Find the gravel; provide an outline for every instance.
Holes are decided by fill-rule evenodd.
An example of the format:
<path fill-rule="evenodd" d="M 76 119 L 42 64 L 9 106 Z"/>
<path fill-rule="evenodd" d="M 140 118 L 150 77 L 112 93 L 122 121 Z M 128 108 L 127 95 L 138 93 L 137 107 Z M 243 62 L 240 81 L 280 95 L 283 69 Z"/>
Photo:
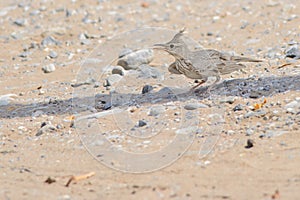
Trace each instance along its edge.
<path fill-rule="evenodd" d="M 45 73 L 50 73 L 55 71 L 56 69 L 55 65 L 53 64 L 48 64 L 50 65 L 46 65 L 42 67 L 42 69 L 44 72 Z"/>
<path fill-rule="evenodd" d="M 160 105 L 156 106 L 152 106 L 149 113 L 149 116 L 157 116 L 165 112 L 165 107 Z"/>
<path fill-rule="evenodd" d="M 119 82 L 122 78 L 122 76 L 118 74 L 113 74 L 109 76 L 106 80 L 104 84 L 105 87 L 112 86 Z"/>
<path fill-rule="evenodd" d="M 189 110 L 194 110 L 200 108 L 208 108 L 208 106 L 204 104 L 200 103 L 188 103 L 190 104 L 186 104 L 184 107 L 184 109 Z"/>
<path fill-rule="evenodd" d="M 41 45 L 44 46 L 59 45 L 61 45 L 61 42 L 57 40 L 53 37 L 52 36 L 48 36 L 42 40 Z"/>
<path fill-rule="evenodd" d="M 288 47 L 285 52 L 286 57 L 292 58 L 295 59 L 300 59 L 300 53 L 299 46 L 297 45 L 293 45 L 289 47 Z"/>
<path fill-rule="evenodd" d="M 153 90 L 153 86 L 149 85 L 144 85 L 146 86 L 143 86 L 142 90 L 142 94 L 145 94 L 151 92 Z"/>
<path fill-rule="evenodd" d="M 36 134 L 36 136 L 41 136 L 43 134 L 47 133 L 51 133 L 55 131 L 56 131 L 56 126 L 55 126 L 51 124 L 46 124 L 46 122 L 42 123 L 41 127 Z"/>
<path fill-rule="evenodd" d="M 124 76 L 125 72 L 124 74 L 124 68 L 120 66 L 114 66 L 112 70 L 112 74 L 117 74 L 123 76 Z"/>

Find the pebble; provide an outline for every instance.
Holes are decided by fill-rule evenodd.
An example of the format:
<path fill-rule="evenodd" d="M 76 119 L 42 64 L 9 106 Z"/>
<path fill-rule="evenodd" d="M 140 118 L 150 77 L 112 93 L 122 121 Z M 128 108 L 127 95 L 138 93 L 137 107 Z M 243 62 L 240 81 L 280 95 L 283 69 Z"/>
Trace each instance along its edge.
<path fill-rule="evenodd" d="M 52 58 L 57 58 L 58 54 L 56 53 L 58 52 L 52 51 L 49 52 L 49 57 Z"/>
<path fill-rule="evenodd" d="M 143 64 L 138 67 L 138 68 L 141 72 L 140 77 L 143 78 L 152 78 L 156 79 L 163 80 L 163 74 L 158 70 L 148 65 L 144 64 Z"/>
<path fill-rule="evenodd" d="M 243 110 L 243 105 L 239 104 L 237 105 L 233 108 L 233 110 L 234 112 Z"/>
<path fill-rule="evenodd" d="M 220 103 L 227 103 L 231 104 L 234 103 L 234 102 L 236 98 L 231 96 L 223 98 L 220 100 Z"/>
<path fill-rule="evenodd" d="M 188 103 L 190 104 L 186 104 L 184 107 L 184 109 L 189 110 L 194 110 L 200 108 L 208 108 L 208 106 L 204 104 L 200 103 Z"/>
<path fill-rule="evenodd" d="M 227 133 L 225 134 L 230 135 L 232 135 L 236 132 L 233 130 L 229 130 L 225 132 Z"/>
<path fill-rule="evenodd" d="M 25 26 L 27 22 L 27 20 L 22 18 L 21 19 L 17 19 L 14 21 L 14 25 L 15 24 L 19 26 Z"/>
<path fill-rule="evenodd" d="M 244 115 L 244 119 L 245 118 L 255 117 L 253 116 L 257 117 L 264 116 L 266 113 L 266 111 L 264 110 L 260 110 L 256 111 L 250 111 Z"/>
<path fill-rule="evenodd" d="M 153 86 L 149 85 L 145 85 L 142 89 L 142 94 L 144 94 L 148 93 L 153 90 Z"/>
<path fill-rule="evenodd" d="M 298 110 L 297 112 L 297 108 L 300 108 L 300 103 L 297 102 L 299 101 L 293 101 L 285 105 L 285 107 L 286 111 L 293 114 L 297 114 Z"/>
<path fill-rule="evenodd" d="M 105 87 L 111 86 L 118 82 L 122 79 L 122 76 L 118 74 L 114 74 L 110 75 L 105 81 L 104 86 Z"/>
<path fill-rule="evenodd" d="M 250 139 L 248 139 L 247 142 L 246 146 L 244 147 L 248 149 L 253 147 L 254 145 L 254 140 Z"/>
<path fill-rule="evenodd" d="M 160 105 L 156 106 L 151 107 L 150 111 L 148 115 L 151 116 L 157 116 L 165 112 L 165 107 Z"/>
<path fill-rule="evenodd" d="M 143 49 L 135 52 L 133 52 L 124 56 L 119 59 L 117 65 L 118 65 L 122 66 L 125 70 L 136 69 L 141 65 L 144 64 L 149 64 L 153 59 L 153 50 L 149 49 Z"/>
<path fill-rule="evenodd" d="M 12 102 L 14 101 L 17 96 L 16 94 L 8 94 L 4 95 L 1 95 L 0 98 L 0 106 L 4 106 L 8 105 Z"/>
<path fill-rule="evenodd" d="M 44 113 L 45 112 L 41 110 L 37 110 L 35 111 L 30 115 L 33 117 L 38 117 L 43 115 Z"/>
<path fill-rule="evenodd" d="M 179 134 L 187 134 L 191 133 L 198 134 L 202 132 L 201 128 L 200 130 L 199 127 L 195 126 L 190 126 L 185 128 L 184 128 L 176 130 L 176 132 L 174 133 Z"/>
<path fill-rule="evenodd" d="M 103 108 L 105 110 L 107 110 L 111 108 L 112 107 L 112 103 L 113 102 L 109 101 L 107 102 L 106 102 Z"/>
<path fill-rule="evenodd" d="M 42 69 L 44 72 L 45 73 L 50 73 L 55 71 L 56 69 L 54 64 L 52 62 L 51 64 L 43 66 Z"/>
<path fill-rule="evenodd" d="M 51 36 L 47 36 L 47 37 L 43 39 L 41 43 L 43 45 L 41 46 L 56 45 L 60 45 L 61 43 L 61 42 L 57 40 L 53 37 Z"/>
<path fill-rule="evenodd" d="M 51 124 L 47 124 L 46 122 L 43 122 L 41 126 L 41 127 L 36 134 L 36 136 L 39 136 L 45 133 L 50 133 L 55 131 L 56 129 L 56 127 L 55 126 Z"/>
<path fill-rule="evenodd" d="M 249 128 L 247 129 L 246 130 L 246 136 L 248 136 L 253 135 L 254 131 L 253 129 Z"/>
<path fill-rule="evenodd" d="M 262 94 L 258 91 L 251 91 L 249 97 L 255 99 L 259 98 L 261 95 Z"/>
<path fill-rule="evenodd" d="M 73 88 L 79 87 L 85 85 L 91 85 L 95 83 L 96 85 L 96 80 L 90 77 L 88 79 L 83 82 L 75 83 L 71 83 L 71 87 L 75 87 Z"/>
<path fill-rule="evenodd" d="M 25 58 L 32 54 L 33 53 L 29 51 L 25 51 L 23 52 L 17 56 L 24 58 Z"/>
<path fill-rule="evenodd" d="M 115 66 L 114 68 L 113 66 L 112 73 L 113 74 L 117 74 L 123 76 L 124 76 L 124 68 L 120 66 Z"/>
<path fill-rule="evenodd" d="M 80 44 L 83 45 L 90 45 L 91 44 L 91 40 L 87 39 L 84 39 L 80 41 Z"/>
<path fill-rule="evenodd" d="M 139 120 L 138 123 L 138 127 L 142 127 L 147 125 L 147 122 L 144 120 Z"/>
<path fill-rule="evenodd" d="M 292 45 L 292 46 L 286 49 L 285 53 L 286 57 L 297 59 L 300 59 L 300 51 L 298 45 Z"/>

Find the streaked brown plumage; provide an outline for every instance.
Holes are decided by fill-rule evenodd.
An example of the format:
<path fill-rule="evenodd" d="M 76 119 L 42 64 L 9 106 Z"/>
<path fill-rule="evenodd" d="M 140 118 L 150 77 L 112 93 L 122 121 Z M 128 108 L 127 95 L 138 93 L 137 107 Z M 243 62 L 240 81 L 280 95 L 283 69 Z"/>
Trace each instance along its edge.
<path fill-rule="evenodd" d="M 168 69 L 170 73 L 177 74 L 182 74 L 189 78 L 194 79 L 198 79 L 202 80 L 199 84 L 194 87 L 195 88 L 204 83 L 208 80 L 208 77 L 216 77 L 216 81 L 212 84 L 215 85 L 220 79 L 220 75 L 228 74 L 243 68 L 246 66 L 239 62 L 261 62 L 261 60 L 238 56 L 234 56 L 211 49 L 207 49 L 201 50 L 191 51 L 183 40 L 182 38 L 184 30 L 182 30 L 174 36 L 172 40 L 164 44 L 155 44 L 155 48 L 161 49 L 167 52 L 175 58 L 175 62 L 170 65 Z"/>

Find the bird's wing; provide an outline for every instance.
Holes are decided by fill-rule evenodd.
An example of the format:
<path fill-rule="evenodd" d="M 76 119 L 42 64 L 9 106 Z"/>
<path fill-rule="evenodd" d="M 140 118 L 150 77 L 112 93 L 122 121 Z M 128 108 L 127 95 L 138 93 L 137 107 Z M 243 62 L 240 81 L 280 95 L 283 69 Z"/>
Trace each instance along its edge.
<path fill-rule="evenodd" d="M 261 62 L 261 60 L 252 59 L 250 58 L 237 56 L 233 56 L 229 54 L 220 52 L 212 49 L 207 49 L 209 50 L 203 50 L 195 51 L 189 56 L 193 58 L 192 60 L 193 66 L 203 73 L 205 73 L 208 71 L 218 71 L 220 75 L 221 74 L 228 74 L 234 71 L 236 71 L 245 67 L 246 66 L 240 63 L 241 62 Z"/>
<path fill-rule="evenodd" d="M 216 65 L 217 67 L 217 71 L 218 69 L 219 74 L 224 75 L 224 74 L 228 74 L 241 69 L 245 67 L 246 66 L 240 63 L 238 63 L 234 61 L 233 62 L 231 61 L 226 61 L 222 63 Z"/>
<path fill-rule="evenodd" d="M 208 50 L 201 50 L 205 54 L 213 59 L 217 59 L 218 58 L 222 60 L 228 61 L 243 62 L 262 62 L 262 60 L 255 59 L 241 56 L 236 56 L 226 53 L 211 49 L 206 49 Z"/>

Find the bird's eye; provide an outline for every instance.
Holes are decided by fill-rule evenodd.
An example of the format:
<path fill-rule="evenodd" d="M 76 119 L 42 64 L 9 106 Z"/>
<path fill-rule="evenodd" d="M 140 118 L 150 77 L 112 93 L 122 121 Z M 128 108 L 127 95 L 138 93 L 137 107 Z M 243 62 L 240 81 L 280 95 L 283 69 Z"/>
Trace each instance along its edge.
<path fill-rule="evenodd" d="M 174 48 L 174 44 L 170 44 L 170 48 Z"/>

